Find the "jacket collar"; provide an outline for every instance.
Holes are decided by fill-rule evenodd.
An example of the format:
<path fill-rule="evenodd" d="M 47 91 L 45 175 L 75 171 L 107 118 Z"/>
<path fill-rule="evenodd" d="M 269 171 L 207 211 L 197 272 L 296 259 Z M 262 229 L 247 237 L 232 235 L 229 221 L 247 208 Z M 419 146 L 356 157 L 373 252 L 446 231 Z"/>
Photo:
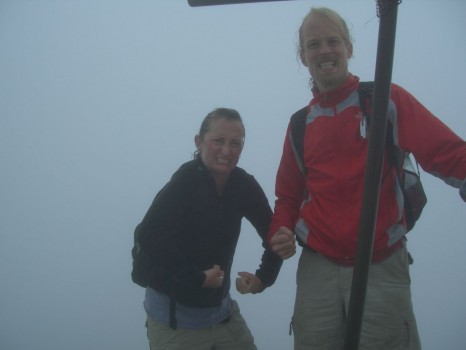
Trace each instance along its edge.
<path fill-rule="evenodd" d="M 342 101 L 346 98 L 358 87 L 359 83 L 359 79 L 357 76 L 350 74 L 343 84 L 337 88 L 333 90 L 321 93 L 317 91 L 313 93 L 313 100 L 311 101 L 311 105 L 318 104 L 323 107 L 331 106 L 337 104 Z"/>

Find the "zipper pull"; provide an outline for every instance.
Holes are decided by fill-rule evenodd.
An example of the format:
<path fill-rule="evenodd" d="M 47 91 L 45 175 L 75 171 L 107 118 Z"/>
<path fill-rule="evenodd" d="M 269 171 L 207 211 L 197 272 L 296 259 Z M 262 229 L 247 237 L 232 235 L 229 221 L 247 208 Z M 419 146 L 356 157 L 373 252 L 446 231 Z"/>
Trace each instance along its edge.
<path fill-rule="evenodd" d="M 366 139 L 367 135 L 367 121 L 365 116 L 362 116 L 360 123 L 360 136 L 364 139 Z"/>

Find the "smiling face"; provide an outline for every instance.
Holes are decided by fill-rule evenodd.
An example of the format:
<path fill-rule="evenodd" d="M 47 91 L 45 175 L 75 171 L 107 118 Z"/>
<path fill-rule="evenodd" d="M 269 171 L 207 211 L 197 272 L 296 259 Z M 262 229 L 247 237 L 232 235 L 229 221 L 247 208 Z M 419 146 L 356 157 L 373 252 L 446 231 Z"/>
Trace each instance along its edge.
<path fill-rule="evenodd" d="M 319 91 L 324 92 L 332 90 L 336 88 L 345 81 L 349 74 L 348 67 L 348 60 L 352 55 L 352 45 L 349 41 L 349 39 L 345 40 L 337 24 L 321 14 L 311 13 L 304 21 L 300 31 L 300 57 L 302 62 L 308 69 Z"/>
<path fill-rule="evenodd" d="M 244 144 L 244 128 L 241 121 L 228 119 L 220 116 L 219 118 L 213 119 L 209 122 L 209 129 L 201 136 L 196 134 L 195 143 L 200 157 L 202 161 L 211 173 L 215 180 L 218 186 L 223 185 L 231 172 L 236 166 L 239 160 Z"/>

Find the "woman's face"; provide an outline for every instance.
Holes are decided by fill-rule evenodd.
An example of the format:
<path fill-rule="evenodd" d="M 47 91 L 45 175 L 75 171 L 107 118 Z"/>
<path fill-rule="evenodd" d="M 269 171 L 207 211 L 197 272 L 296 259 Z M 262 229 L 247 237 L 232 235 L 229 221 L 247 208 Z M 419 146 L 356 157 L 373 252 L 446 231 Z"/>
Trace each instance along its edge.
<path fill-rule="evenodd" d="M 224 118 L 218 118 L 210 121 L 209 131 L 205 133 L 201 138 L 198 134 L 195 138 L 195 142 L 197 149 L 200 153 L 200 158 L 212 174 L 215 179 L 226 179 L 230 173 L 236 166 L 239 160 L 244 144 L 244 129 L 241 122 Z"/>

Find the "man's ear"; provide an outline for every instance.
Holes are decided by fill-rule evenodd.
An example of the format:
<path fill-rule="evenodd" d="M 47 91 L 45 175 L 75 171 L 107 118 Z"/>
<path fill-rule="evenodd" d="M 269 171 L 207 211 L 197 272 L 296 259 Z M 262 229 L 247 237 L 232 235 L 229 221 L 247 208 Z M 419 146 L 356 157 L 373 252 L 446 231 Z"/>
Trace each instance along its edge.
<path fill-rule="evenodd" d="M 353 47 L 352 43 L 350 43 L 346 45 L 347 47 L 347 58 L 349 59 L 353 57 Z"/>
<path fill-rule="evenodd" d="M 308 67 L 307 63 L 305 61 L 304 53 L 302 50 L 300 53 L 301 64 L 302 62 L 303 66 Z"/>

